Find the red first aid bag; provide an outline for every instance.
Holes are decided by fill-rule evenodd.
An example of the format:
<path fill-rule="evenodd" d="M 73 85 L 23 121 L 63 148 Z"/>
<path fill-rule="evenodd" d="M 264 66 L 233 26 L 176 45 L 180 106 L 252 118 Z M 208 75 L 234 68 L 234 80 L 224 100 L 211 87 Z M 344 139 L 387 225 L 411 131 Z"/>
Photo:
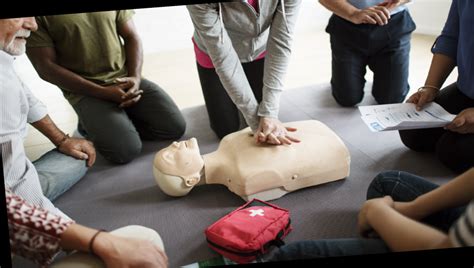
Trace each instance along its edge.
<path fill-rule="evenodd" d="M 225 257 L 240 264 L 252 262 L 259 256 L 265 253 L 274 245 L 279 247 L 285 243 L 281 240 L 291 231 L 291 223 L 289 211 L 269 203 L 257 199 L 253 199 L 217 221 L 206 229 L 205 233 L 209 247 Z"/>

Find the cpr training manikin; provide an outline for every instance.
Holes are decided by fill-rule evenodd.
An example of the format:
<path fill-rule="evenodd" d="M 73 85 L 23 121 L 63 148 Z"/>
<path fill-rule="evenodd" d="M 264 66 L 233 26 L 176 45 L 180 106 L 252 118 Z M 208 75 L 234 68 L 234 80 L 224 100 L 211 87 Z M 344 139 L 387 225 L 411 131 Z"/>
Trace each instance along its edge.
<path fill-rule="evenodd" d="M 343 179 L 349 176 L 350 168 L 350 155 L 346 146 L 334 132 L 321 122 L 314 120 L 287 122 L 285 126 L 297 128 L 297 132 L 292 132 L 292 136 L 302 141 L 288 145 L 279 145 L 257 144 L 249 128 L 229 134 L 222 139 L 216 151 L 201 156 L 196 138 L 174 143 L 156 153 L 154 160 L 153 171 L 156 182 L 163 192 L 172 196 L 183 196 L 189 193 L 194 186 L 205 184 L 223 184 L 231 191 L 247 201 L 255 198 L 266 201 L 279 198 L 287 193 L 303 188 Z"/>

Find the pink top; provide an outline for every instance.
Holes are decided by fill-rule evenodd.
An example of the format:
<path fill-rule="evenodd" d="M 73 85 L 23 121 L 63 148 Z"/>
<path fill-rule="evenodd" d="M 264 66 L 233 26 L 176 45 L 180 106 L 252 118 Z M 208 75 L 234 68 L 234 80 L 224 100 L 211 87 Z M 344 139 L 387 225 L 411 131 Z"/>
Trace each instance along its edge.
<path fill-rule="evenodd" d="M 193 42 L 196 59 L 199 65 L 204 68 L 214 68 L 214 66 L 210 57 L 196 45 L 196 44 L 193 37 L 192 39 L 192 43 Z M 258 0 L 248 0 L 247 2 L 254 8 L 257 13 L 259 12 Z M 258 60 L 261 59 L 265 57 L 266 51 L 264 51 L 254 60 Z"/>

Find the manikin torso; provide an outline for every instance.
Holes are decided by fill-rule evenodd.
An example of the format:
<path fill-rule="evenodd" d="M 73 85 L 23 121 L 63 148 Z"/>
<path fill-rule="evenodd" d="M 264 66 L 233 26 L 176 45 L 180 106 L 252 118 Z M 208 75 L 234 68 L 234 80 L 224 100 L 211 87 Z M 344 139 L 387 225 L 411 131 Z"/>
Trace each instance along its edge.
<path fill-rule="evenodd" d="M 318 121 L 310 120 L 285 123 L 286 126 L 290 126 L 299 129 L 291 134 L 302 142 L 289 145 L 278 145 L 256 144 L 249 128 L 225 136 L 216 151 L 202 156 L 204 163 L 204 169 L 199 184 L 222 184 L 227 186 L 229 190 L 240 196 L 245 200 L 256 198 L 263 200 L 270 200 L 278 198 L 289 192 L 303 188 L 346 178 L 349 174 L 350 164 L 350 156 L 346 147 L 339 137 L 325 125 Z"/>
<path fill-rule="evenodd" d="M 211 184 L 215 183 L 226 185 L 233 192 L 245 199 L 258 198 L 262 200 L 268 200 L 277 198 L 287 193 L 298 189 L 345 178 L 349 175 L 350 156 L 346 147 L 337 135 L 321 122 L 313 120 L 288 123 L 286 125 L 299 129 L 292 134 L 302 142 L 281 146 L 256 144 L 248 129 L 233 133 L 223 138 L 217 151 L 203 156 L 204 160 L 205 177 L 206 183 Z"/>

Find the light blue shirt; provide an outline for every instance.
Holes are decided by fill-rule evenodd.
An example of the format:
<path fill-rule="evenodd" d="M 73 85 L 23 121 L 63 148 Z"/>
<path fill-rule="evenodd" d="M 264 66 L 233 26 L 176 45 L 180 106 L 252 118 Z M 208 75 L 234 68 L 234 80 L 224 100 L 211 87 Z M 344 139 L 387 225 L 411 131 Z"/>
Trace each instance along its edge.
<path fill-rule="evenodd" d="M 43 118 L 47 115 L 47 109 L 32 93 L 21 81 L 15 72 L 13 64 L 15 58 L 1 50 L 0 51 L 0 147 L 2 155 L 5 184 L 13 192 L 21 197 L 31 204 L 41 207 L 59 216 L 69 219 L 69 217 L 56 208 L 49 199 L 44 196 L 42 191 L 37 172 L 34 166 L 26 156 L 24 149 L 23 140 L 27 133 L 27 123 L 35 122 Z"/>
<path fill-rule="evenodd" d="M 386 2 L 383 0 L 348 0 L 348 2 L 357 8 L 362 9 L 363 9 L 380 4 L 381 3 Z M 391 15 L 393 15 L 406 9 L 407 9 L 406 5 L 402 5 L 396 8 L 391 11 Z"/>

